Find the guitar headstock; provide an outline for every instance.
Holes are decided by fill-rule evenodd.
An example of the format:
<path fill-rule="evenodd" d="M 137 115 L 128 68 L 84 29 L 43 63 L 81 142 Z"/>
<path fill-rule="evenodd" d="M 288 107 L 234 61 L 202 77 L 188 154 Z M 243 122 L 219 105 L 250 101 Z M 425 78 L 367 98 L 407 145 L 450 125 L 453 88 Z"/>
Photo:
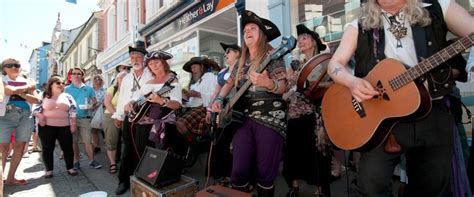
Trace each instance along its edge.
<path fill-rule="evenodd" d="M 282 39 L 281 43 L 277 49 L 273 52 L 271 56 L 271 60 L 275 60 L 281 58 L 285 55 L 293 50 L 296 46 L 296 39 L 292 36 L 284 36 Z"/>

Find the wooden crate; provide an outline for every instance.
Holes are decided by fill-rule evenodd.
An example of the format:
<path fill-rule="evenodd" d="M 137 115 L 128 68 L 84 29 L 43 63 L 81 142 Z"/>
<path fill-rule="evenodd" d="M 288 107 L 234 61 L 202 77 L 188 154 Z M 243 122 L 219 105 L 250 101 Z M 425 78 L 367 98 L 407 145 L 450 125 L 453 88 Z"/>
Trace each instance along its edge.
<path fill-rule="evenodd" d="M 160 188 L 156 188 L 134 176 L 132 176 L 131 181 L 131 195 L 134 197 L 192 197 L 194 193 L 198 191 L 198 181 L 189 177 L 182 175 L 180 181 L 171 185 Z"/>
<path fill-rule="evenodd" d="M 226 187 L 218 185 L 212 185 L 196 193 L 195 197 L 223 197 L 221 196 L 230 197 L 252 197 L 252 195 L 253 194 L 240 191 Z"/>

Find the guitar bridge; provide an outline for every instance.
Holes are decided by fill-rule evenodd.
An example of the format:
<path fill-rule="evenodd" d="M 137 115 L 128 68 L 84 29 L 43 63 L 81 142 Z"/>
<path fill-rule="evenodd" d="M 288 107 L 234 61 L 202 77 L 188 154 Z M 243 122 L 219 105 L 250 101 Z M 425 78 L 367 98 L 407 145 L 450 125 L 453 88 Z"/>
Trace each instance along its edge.
<path fill-rule="evenodd" d="M 352 98 L 352 104 L 355 111 L 359 116 L 361 118 L 365 117 L 366 115 L 365 111 L 363 107 L 362 103 L 358 102 L 353 96 Z"/>

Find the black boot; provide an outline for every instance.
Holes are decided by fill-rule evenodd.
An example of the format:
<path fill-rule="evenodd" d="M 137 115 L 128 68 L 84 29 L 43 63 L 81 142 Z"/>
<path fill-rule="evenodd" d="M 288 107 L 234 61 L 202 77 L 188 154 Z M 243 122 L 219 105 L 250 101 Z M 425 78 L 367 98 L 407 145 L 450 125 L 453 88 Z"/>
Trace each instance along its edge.
<path fill-rule="evenodd" d="M 273 185 L 269 187 L 264 187 L 259 184 L 257 184 L 257 191 L 258 197 L 273 197 L 274 195 L 275 189 Z"/>
<path fill-rule="evenodd" d="M 117 188 L 115 192 L 117 196 L 118 195 L 122 195 L 131 187 L 129 186 L 124 183 L 120 183 Z"/>
<path fill-rule="evenodd" d="M 247 192 L 247 193 L 251 191 L 249 188 L 249 183 L 244 184 L 246 185 L 240 186 L 239 186 L 232 184 L 232 189 L 238 190 L 243 192 Z"/>
<path fill-rule="evenodd" d="M 286 197 L 298 197 L 299 193 L 299 187 L 290 187 L 288 193 L 287 192 Z"/>

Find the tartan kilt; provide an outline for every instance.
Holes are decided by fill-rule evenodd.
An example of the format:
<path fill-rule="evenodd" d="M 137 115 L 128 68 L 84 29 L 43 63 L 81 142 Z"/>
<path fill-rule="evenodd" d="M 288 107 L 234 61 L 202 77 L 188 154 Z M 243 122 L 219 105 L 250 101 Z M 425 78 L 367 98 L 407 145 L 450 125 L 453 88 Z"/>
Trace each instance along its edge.
<path fill-rule="evenodd" d="M 196 107 L 187 112 L 177 119 L 180 121 L 184 123 L 189 131 L 192 133 L 199 135 L 203 135 L 206 130 L 206 124 L 205 119 L 207 111 L 205 107 Z"/>

